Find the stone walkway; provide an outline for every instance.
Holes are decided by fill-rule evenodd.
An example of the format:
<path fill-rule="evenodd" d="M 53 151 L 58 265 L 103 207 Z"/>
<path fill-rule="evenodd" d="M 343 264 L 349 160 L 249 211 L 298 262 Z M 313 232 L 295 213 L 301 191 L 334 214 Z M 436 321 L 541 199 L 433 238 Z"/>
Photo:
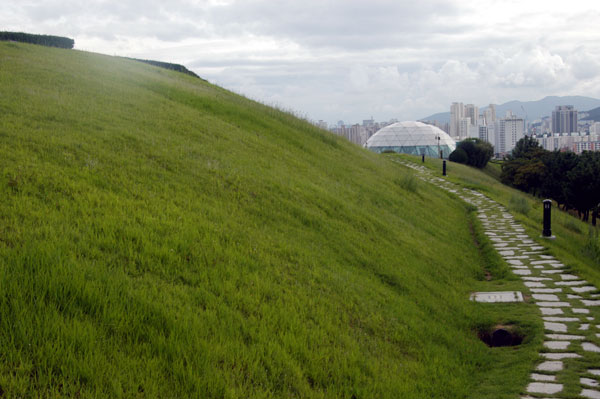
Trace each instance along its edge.
<path fill-rule="evenodd" d="M 526 395 L 521 398 L 600 398 L 600 325 L 593 315 L 600 306 L 600 295 L 597 288 L 575 275 L 568 272 L 560 261 L 551 255 L 546 254 L 546 248 L 529 237 L 505 207 L 475 191 L 461 187 L 434 175 L 423 166 L 408 162 L 409 161 L 396 161 L 417 171 L 420 178 L 454 194 L 477 207 L 478 216 L 489 238 L 499 253 L 510 266 L 515 274 L 521 276 L 534 302 L 539 308 L 544 322 L 545 340 L 539 361 L 530 377 L 531 381 L 525 388 Z M 580 370 L 578 394 L 566 396 L 563 394 L 564 372 L 569 369 Z"/>

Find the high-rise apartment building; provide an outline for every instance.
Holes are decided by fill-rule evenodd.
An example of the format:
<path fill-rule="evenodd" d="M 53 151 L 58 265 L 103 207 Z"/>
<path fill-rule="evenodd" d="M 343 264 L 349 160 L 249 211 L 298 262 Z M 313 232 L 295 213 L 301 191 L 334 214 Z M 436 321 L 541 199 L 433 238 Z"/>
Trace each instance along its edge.
<path fill-rule="evenodd" d="M 465 116 L 465 111 L 463 103 L 459 102 L 454 102 L 451 106 L 450 131 L 450 136 L 455 138 L 460 136 L 460 125 L 461 121 Z"/>
<path fill-rule="evenodd" d="M 495 124 L 495 153 L 500 154 L 505 154 L 511 151 L 519 140 L 524 137 L 525 132 L 524 127 L 524 119 L 514 115 L 510 115 L 503 119 L 497 120 Z"/>
<path fill-rule="evenodd" d="M 577 125 L 578 114 L 574 107 L 570 105 L 563 106 L 556 106 L 555 110 L 552 113 L 552 133 L 572 133 L 578 131 Z"/>
<path fill-rule="evenodd" d="M 486 125 L 493 125 L 496 120 L 496 105 L 494 104 L 489 104 L 488 108 L 484 111 L 483 116 L 484 121 Z"/>
<path fill-rule="evenodd" d="M 464 117 L 466 118 L 470 118 L 470 124 L 472 125 L 476 125 L 478 120 L 479 115 L 479 111 L 477 106 L 475 106 L 472 104 L 466 104 L 464 108 Z"/>

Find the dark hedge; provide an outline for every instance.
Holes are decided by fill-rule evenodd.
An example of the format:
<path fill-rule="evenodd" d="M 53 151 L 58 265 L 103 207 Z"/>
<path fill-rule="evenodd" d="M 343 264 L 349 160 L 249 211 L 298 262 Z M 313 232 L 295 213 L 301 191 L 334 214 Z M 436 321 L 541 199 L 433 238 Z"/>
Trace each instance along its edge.
<path fill-rule="evenodd" d="M 184 73 L 197 78 L 202 79 L 198 75 L 193 72 L 189 70 L 184 66 L 179 64 L 175 64 L 158 61 L 138 59 L 134 58 L 129 58 L 136 61 L 145 63 L 162 68 L 176 71 Z"/>

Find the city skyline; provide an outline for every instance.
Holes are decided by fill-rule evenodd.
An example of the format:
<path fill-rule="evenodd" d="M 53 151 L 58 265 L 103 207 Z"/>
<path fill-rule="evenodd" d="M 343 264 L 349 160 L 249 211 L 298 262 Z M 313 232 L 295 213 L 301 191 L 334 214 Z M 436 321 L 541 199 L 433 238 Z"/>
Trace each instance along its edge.
<path fill-rule="evenodd" d="M 550 95 L 584 95 L 600 99 L 600 31 L 594 27 L 600 12 L 592 2 L 577 0 L 571 2 L 513 1 L 499 3 L 491 0 L 401 2 L 381 0 L 370 2 L 356 0 L 324 2 L 309 0 L 304 2 L 255 0 L 172 1 L 167 5 L 156 0 L 111 2 L 91 1 L 84 4 L 73 1 L 52 1 L 5 2 L 0 5 L 0 22 L 3 30 L 62 35 L 75 38 L 75 49 L 183 64 L 209 81 L 267 104 L 290 110 L 314 120 L 358 122 L 368 115 L 380 120 L 417 120 L 444 109 L 457 98 L 469 98 L 472 104 L 502 103 L 514 99 L 532 100 Z"/>

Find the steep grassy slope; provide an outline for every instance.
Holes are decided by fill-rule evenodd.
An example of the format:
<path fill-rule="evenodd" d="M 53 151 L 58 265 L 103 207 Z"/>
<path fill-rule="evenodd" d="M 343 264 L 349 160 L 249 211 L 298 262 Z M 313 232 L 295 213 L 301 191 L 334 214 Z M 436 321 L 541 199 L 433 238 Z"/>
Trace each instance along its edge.
<path fill-rule="evenodd" d="M 11 43 L 0 43 L 0 352 L 0 388 L 6 397 L 210 397 L 461 398 L 486 379 L 498 353 L 476 340 L 475 327 L 495 321 L 466 299 L 482 274 L 483 260 L 469 229 L 474 214 L 455 198 L 415 180 L 410 173 L 385 158 L 369 153 L 297 119 L 185 75 L 118 58 Z M 502 391 L 519 392 L 530 366 L 526 344 L 511 385 Z"/>

